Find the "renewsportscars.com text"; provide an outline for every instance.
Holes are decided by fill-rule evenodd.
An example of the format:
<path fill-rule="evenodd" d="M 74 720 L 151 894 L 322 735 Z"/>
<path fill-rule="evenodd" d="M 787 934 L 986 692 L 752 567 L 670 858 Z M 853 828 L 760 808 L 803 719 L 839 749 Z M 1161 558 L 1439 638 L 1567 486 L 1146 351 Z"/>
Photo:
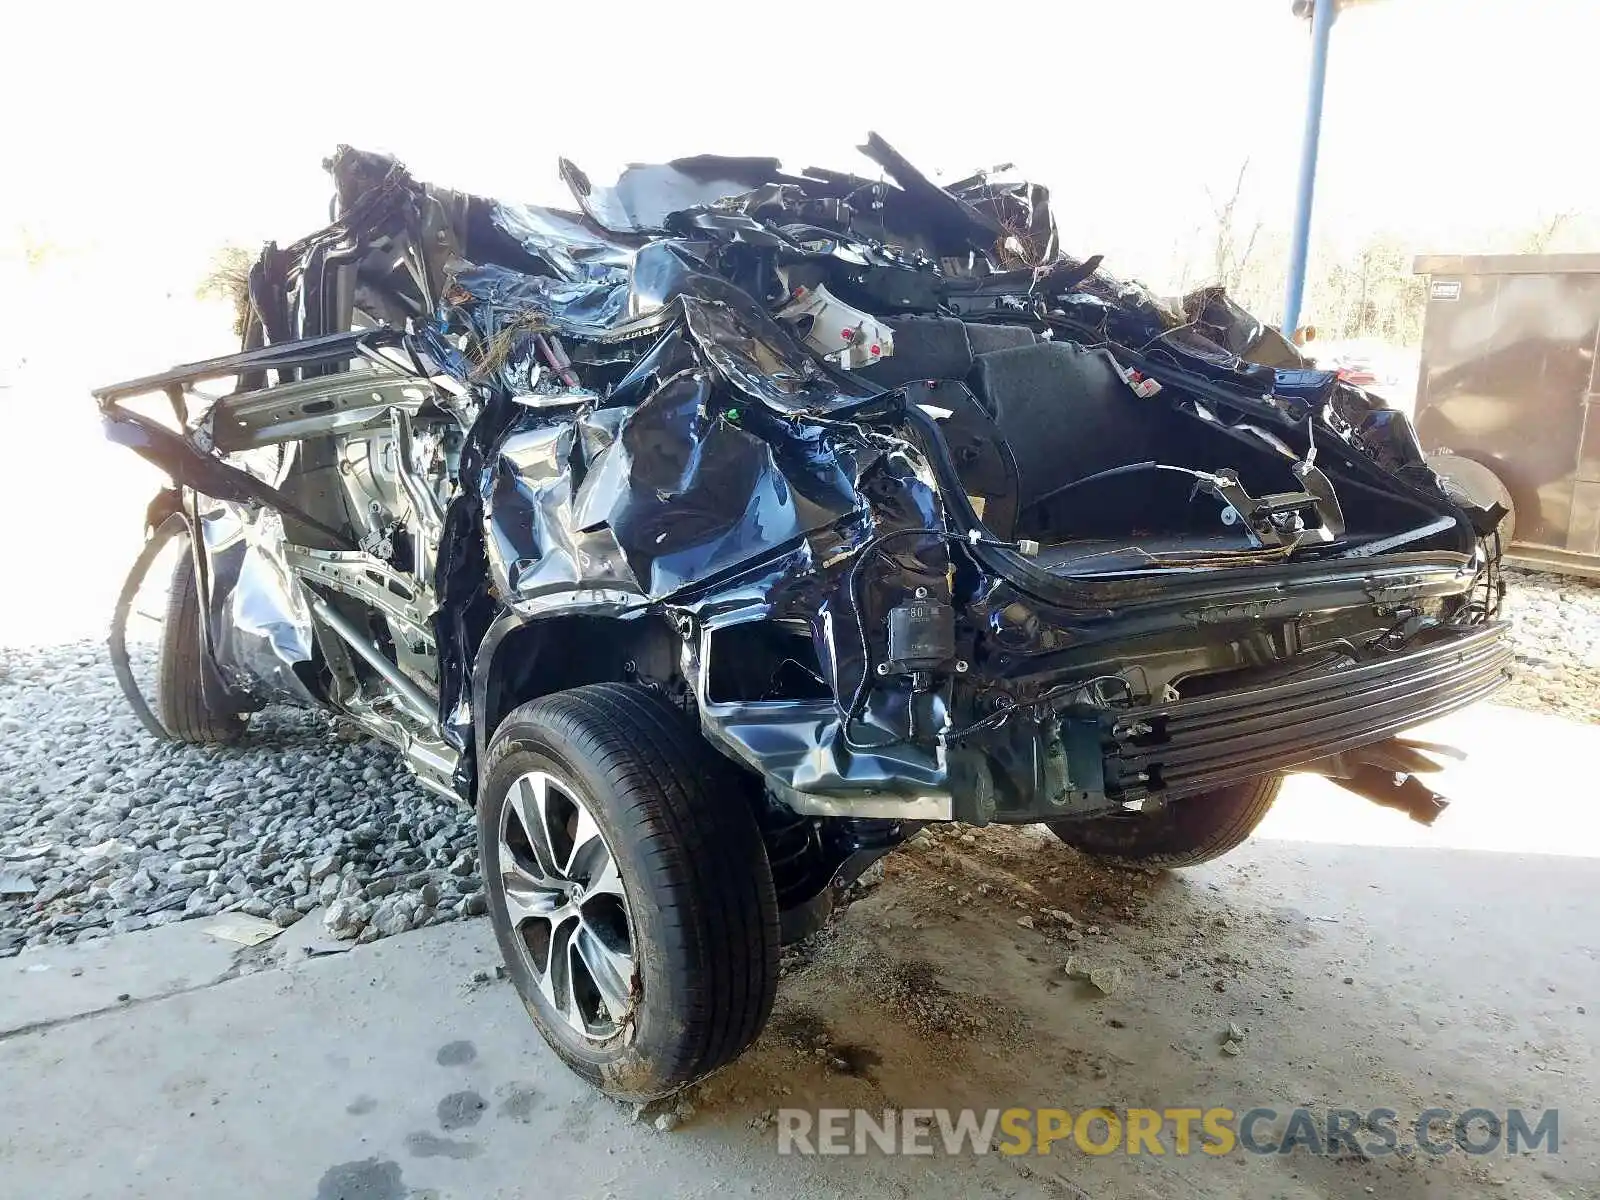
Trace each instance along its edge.
<path fill-rule="evenodd" d="M 1000 1153 L 1014 1155 L 1061 1153 L 1151 1155 L 1305 1154 L 1422 1155 L 1558 1152 L 1559 1110 L 1424 1109 L 1413 1119 L 1402 1119 L 1394 1109 L 1294 1109 L 1201 1107 L 1060 1109 L 1016 1107 L 1003 1110 L 895 1109 L 781 1109 L 777 1111 L 778 1153 L 810 1155 L 947 1155 Z"/>

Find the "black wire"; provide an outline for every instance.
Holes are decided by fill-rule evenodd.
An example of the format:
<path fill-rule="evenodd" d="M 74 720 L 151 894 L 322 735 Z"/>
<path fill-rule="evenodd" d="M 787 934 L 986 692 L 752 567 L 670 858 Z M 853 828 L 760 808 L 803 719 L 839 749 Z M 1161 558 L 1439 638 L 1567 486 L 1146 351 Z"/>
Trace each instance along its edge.
<path fill-rule="evenodd" d="M 1185 474 L 1203 482 L 1215 477 L 1210 474 L 1182 467 L 1161 463 L 1155 460 L 1147 460 L 1110 468 L 1075 480 L 1056 488 L 1029 502 L 1030 510 L 1048 502 L 1065 492 L 1085 484 L 1143 470 L 1161 470 Z"/>
<path fill-rule="evenodd" d="M 999 710 L 964 727 L 946 732 L 942 735 L 946 744 L 969 736 L 986 728 L 997 727 L 1013 716 L 1021 712 L 1033 710 L 1063 696 L 1106 682 L 1114 682 L 1121 685 L 1130 701 L 1134 695 L 1132 685 L 1124 678 L 1114 675 L 1098 675 L 1085 680 L 1073 681 L 1048 689 L 1032 700 Z"/>

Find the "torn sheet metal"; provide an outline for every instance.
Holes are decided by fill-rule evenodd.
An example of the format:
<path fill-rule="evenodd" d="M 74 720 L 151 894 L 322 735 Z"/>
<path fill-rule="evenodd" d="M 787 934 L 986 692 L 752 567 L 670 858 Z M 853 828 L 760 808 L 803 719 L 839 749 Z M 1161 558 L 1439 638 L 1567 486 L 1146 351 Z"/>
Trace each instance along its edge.
<path fill-rule="evenodd" d="M 282 517 L 269 510 L 222 503 L 199 515 L 200 544 L 206 560 L 207 623 L 212 653 L 226 684 L 257 707 L 274 700 L 307 705 L 316 703 L 295 669 L 312 661 L 314 636 L 311 616 L 303 590 L 292 576 L 282 554 L 284 538 Z"/>
<path fill-rule="evenodd" d="M 1493 615 L 1473 523 L 1426 471 L 1405 418 L 1305 360 L 1216 288 L 1167 301 L 1064 252 L 1046 188 L 992 171 L 944 188 L 873 134 L 867 175 L 714 155 L 630 167 L 609 187 L 560 162 L 579 211 L 505 203 L 420 183 L 389 157 L 343 148 L 329 161 L 338 201 L 333 224 L 282 249 L 269 245 L 251 274 L 243 353 L 99 391 L 109 433 L 171 472 L 201 536 L 208 654 L 241 710 L 276 699 L 327 705 L 398 745 L 425 783 L 471 796 L 477 755 L 509 707 L 546 689 L 622 677 L 691 705 L 707 738 L 796 812 L 827 815 L 1016 819 L 1104 810 L 1164 787 L 1159 770 L 1108 776 L 1096 732 L 1101 713 L 1301 669 L 1323 644 L 1399 656 L 1413 640 L 1447 639 Z M 142 392 L 166 392 L 180 427 L 167 429 L 125 406 Z M 200 408 L 194 385 L 232 374 L 237 390 Z"/>

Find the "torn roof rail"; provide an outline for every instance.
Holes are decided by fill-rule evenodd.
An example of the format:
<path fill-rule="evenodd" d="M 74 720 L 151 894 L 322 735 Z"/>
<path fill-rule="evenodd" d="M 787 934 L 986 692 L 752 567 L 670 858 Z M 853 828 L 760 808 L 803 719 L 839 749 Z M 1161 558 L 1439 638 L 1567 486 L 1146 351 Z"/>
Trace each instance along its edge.
<path fill-rule="evenodd" d="M 92 393 L 102 405 L 137 396 L 251 371 L 308 366 L 347 359 L 381 347 L 402 344 L 404 335 L 389 329 L 344 332 L 277 344 L 173 367 L 167 371 L 95 389 Z"/>

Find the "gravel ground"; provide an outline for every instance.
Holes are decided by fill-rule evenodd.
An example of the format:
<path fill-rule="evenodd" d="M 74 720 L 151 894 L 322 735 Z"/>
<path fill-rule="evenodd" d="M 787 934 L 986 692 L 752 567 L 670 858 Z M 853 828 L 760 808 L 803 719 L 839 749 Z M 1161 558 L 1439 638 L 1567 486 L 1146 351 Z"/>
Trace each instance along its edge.
<path fill-rule="evenodd" d="M 418 788 L 392 751 L 377 741 L 342 736 L 323 715 L 276 708 L 256 715 L 239 746 L 202 748 L 156 743 L 138 726 L 116 686 L 102 643 L 83 641 L 41 649 L 0 647 L 0 958 L 36 944 L 74 942 L 234 910 L 288 926 L 321 904 L 330 935 L 365 940 L 485 911 L 469 812 Z"/>
<path fill-rule="evenodd" d="M 471 814 L 419 788 L 386 745 L 332 729 L 325 716 L 282 708 L 255 715 L 245 741 L 236 747 L 202 748 L 156 743 L 138 726 L 118 691 L 101 642 L 86 640 L 44 648 L 0 647 L 0 958 L 31 945 L 77 941 L 235 910 L 288 926 L 319 906 L 332 937 L 367 940 L 484 911 Z M 1497 701 L 1600 724 L 1600 585 L 1544 574 L 1511 572 L 1507 604 L 1517 650 L 1518 674 Z"/>
<path fill-rule="evenodd" d="M 1505 613 L 1512 622 L 1517 669 L 1510 684 L 1495 695 L 1494 702 L 1532 711 L 1552 713 L 1574 720 L 1600 724 L 1600 583 L 1544 573 L 1508 571 Z"/>

